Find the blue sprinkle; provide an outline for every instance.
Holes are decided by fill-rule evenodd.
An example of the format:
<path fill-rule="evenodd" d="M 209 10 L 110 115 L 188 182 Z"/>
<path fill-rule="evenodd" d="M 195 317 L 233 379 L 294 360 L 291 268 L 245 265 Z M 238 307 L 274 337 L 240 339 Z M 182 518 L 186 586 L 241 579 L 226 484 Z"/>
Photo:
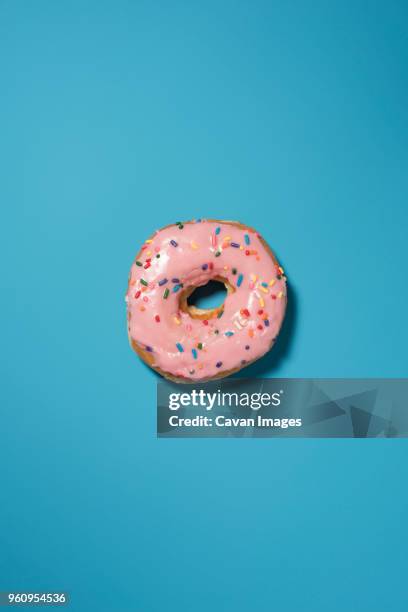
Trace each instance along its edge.
<path fill-rule="evenodd" d="M 168 279 L 166 278 L 163 279 L 158 282 L 159 287 L 160 286 L 162 286 L 168 282 Z"/>
<path fill-rule="evenodd" d="M 228 331 L 226 333 L 225 331 L 225 336 L 230 337 L 234 335 L 234 332 Z"/>
<path fill-rule="evenodd" d="M 197 352 L 195 348 L 192 349 L 192 354 L 194 359 L 197 359 Z"/>
<path fill-rule="evenodd" d="M 221 229 L 220 227 L 217 227 L 215 231 L 215 234 L 218 235 L 220 233 Z"/>
<path fill-rule="evenodd" d="M 176 343 L 176 346 L 180 353 L 184 352 L 183 346 L 179 343 Z"/>
<path fill-rule="evenodd" d="M 178 283 L 180 283 L 180 279 L 176 278 L 173 278 L 172 281 L 174 283 L 180 284 Z"/>
<path fill-rule="evenodd" d="M 245 242 L 248 246 L 250 243 L 250 239 L 248 234 L 245 234 L 244 237 Z"/>
<path fill-rule="evenodd" d="M 171 245 L 175 247 L 179 246 L 178 245 L 178 243 L 174 240 L 172 239 L 170 242 Z"/>
<path fill-rule="evenodd" d="M 145 349 L 149 352 L 153 352 L 153 350 L 150 346 L 146 346 Z"/>
<path fill-rule="evenodd" d="M 233 242 L 231 242 L 230 245 L 231 247 L 238 248 L 240 247 L 239 243 Z"/>
<path fill-rule="evenodd" d="M 269 327 L 270 322 L 268 321 L 270 320 L 265 319 L 264 322 L 265 326 L 268 327 Z"/>
<path fill-rule="evenodd" d="M 268 284 L 264 282 L 262 282 L 261 285 L 266 288 L 268 287 Z"/>
<path fill-rule="evenodd" d="M 202 266 L 202 270 L 207 270 L 208 268 L 208 264 L 203 264 Z"/>
<path fill-rule="evenodd" d="M 238 277 L 237 282 L 237 287 L 240 287 L 242 283 L 243 277 L 243 276 L 241 273 Z"/>
<path fill-rule="evenodd" d="M 197 219 L 196 218 L 196 223 L 200 223 L 201 222 L 201 218 Z"/>
<path fill-rule="evenodd" d="M 220 361 L 216 363 L 216 367 L 219 368 L 222 366 L 222 362 Z"/>
<path fill-rule="evenodd" d="M 179 291 L 181 287 L 181 285 L 179 284 L 175 285 L 173 288 L 173 292 L 175 293 Z"/>

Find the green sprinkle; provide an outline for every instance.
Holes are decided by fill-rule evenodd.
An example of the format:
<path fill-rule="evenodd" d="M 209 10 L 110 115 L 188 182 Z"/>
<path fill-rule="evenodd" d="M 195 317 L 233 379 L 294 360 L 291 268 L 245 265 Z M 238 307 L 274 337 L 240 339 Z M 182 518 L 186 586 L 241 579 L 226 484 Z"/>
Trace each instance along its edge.
<path fill-rule="evenodd" d="M 223 316 L 224 312 L 223 310 L 222 310 L 218 312 L 217 317 L 217 318 L 221 318 Z"/>
<path fill-rule="evenodd" d="M 169 290 L 170 289 L 166 288 L 163 295 L 163 299 L 167 299 L 167 298 L 169 294 Z"/>
<path fill-rule="evenodd" d="M 160 258 L 160 254 L 158 254 L 160 253 L 156 254 L 156 258 Z"/>
<path fill-rule="evenodd" d="M 237 273 L 237 269 L 236 268 L 232 268 L 232 274 L 236 275 Z"/>
<path fill-rule="evenodd" d="M 201 342 L 197 344 L 197 348 L 200 350 L 202 350 L 203 346 Z"/>
<path fill-rule="evenodd" d="M 148 286 L 148 283 L 143 279 L 141 279 L 140 282 L 142 285 L 147 286 Z"/>
<path fill-rule="evenodd" d="M 143 265 L 142 262 L 138 261 L 135 262 L 137 266 L 141 267 Z"/>
<path fill-rule="evenodd" d="M 219 252 L 218 250 L 215 254 L 215 257 L 219 257 L 221 254 L 220 250 Z"/>

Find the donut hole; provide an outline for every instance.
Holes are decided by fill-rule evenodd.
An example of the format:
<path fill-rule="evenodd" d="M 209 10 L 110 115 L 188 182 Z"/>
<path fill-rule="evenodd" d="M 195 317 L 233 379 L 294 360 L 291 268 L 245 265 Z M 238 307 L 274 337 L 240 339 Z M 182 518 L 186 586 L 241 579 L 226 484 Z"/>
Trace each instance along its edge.
<path fill-rule="evenodd" d="M 187 299 L 187 304 L 189 307 L 193 306 L 198 309 L 205 310 L 221 307 L 224 302 L 227 294 L 227 290 L 223 282 L 215 280 L 210 280 L 207 284 L 196 288 Z"/>
<path fill-rule="evenodd" d="M 210 280 L 204 285 L 198 287 L 192 286 L 185 288 L 181 294 L 180 299 L 180 310 L 189 314 L 192 319 L 208 319 L 219 316 L 224 307 L 224 301 L 228 294 L 235 291 L 234 287 L 229 283 L 227 279 L 218 276 Z"/>

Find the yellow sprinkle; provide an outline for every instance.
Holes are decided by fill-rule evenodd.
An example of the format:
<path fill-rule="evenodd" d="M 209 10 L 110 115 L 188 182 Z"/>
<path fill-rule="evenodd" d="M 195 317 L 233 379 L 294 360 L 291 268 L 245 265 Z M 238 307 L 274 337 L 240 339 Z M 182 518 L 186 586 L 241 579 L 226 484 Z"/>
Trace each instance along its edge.
<path fill-rule="evenodd" d="M 151 239 L 149 239 L 145 241 L 147 245 L 148 244 L 149 244 L 153 242 L 153 240 Z"/>
<path fill-rule="evenodd" d="M 282 275 L 284 272 L 283 268 L 279 266 L 279 270 Z"/>
<path fill-rule="evenodd" d="M 267 293 L 268 293 L 268 289 L 262 286 L 259 286 L 259 288 L 262 292 Z"/>
<path fill-rule="evenodd" d="M 224 266 L 224 270 L 227 271 L 228 270 L 228 266 Z"/>
<path fill-rule="evenodd" d="M 242 246 L 239 247 L 241 251 L 242 250 L 245 248 Z"/>
<path fill-rule="evenodd" d="M 146 252 L 148 253 L 146 253 L 148 257 L 150 257 L 152 253 L 150 250 L 148 251 Z"/>
<path fill-rule="evenodd" d="M 258 276 L 254 274 L 251 274 L 250 277 L 253 282 L 257 282 L 256 281 L 258 278 Z"/>
<path fill-rule="evenodd" d="M 140 308 L 140 312 L 141 310 L 142 312 L 146 310 L 144 306 L 141 306 Z"/>
<path fill-rule="evenodd" d="M 191 241 L 191 248 L 195 250 L 196 250 L 200 247 L 193 241 Z"/>
<path fill-rule="evenodd" d="M 262 309 L 265 305 L 265 303 L 263 298 L 260 298 L 259 301 L 259 303 Z"/>
<path fill-rule="evenodd" d="M 174 320 L 177 325 L 180 325 L 181 321 L 178 317 L 177 318 L 175 315 Z"/>
<path fill-rule="evenodd" d="M 271 279 L 273 280 L 269 281 L 269 286 L 273 286 L 275 284 L 276 280 L 275 279 Z"/>
<path fill-rule="evenodd" d="M 224 236 L 224 241 L 230 241 L 231 239 L 231 237 L 230 236 L 226 236 L 225 238 Z"/>
<path fill-rule="evenodd" d="M 280 300 L 283 296 L 283 291 L 280 291 L 277 296 Z"/>

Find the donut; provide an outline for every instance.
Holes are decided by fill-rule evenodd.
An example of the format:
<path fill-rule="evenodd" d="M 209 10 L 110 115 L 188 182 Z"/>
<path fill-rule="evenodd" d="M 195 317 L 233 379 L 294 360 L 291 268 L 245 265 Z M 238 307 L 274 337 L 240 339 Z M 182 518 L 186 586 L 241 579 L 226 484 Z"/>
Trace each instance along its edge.
<path fill-rule="evenodd" d="M 199 219 L 194 221 L 175 223 L 155 232 L 143 245 L 131 267 L 126 295 L 129 342 L 132 348 L 148 365 L 164 377 L 176 382 L 202 382 L 229 376 L 263 356 L 272 348 L 283 322 L 287 302 L 286 277 L 271 249 L 257 231 L 238 222 Z M 212 279 L 224 283 L 227 293 L 224 303 L 216 308 L 202 309 L 189 304 L 188 299 L 197 287 L 205 285 Z"/>

